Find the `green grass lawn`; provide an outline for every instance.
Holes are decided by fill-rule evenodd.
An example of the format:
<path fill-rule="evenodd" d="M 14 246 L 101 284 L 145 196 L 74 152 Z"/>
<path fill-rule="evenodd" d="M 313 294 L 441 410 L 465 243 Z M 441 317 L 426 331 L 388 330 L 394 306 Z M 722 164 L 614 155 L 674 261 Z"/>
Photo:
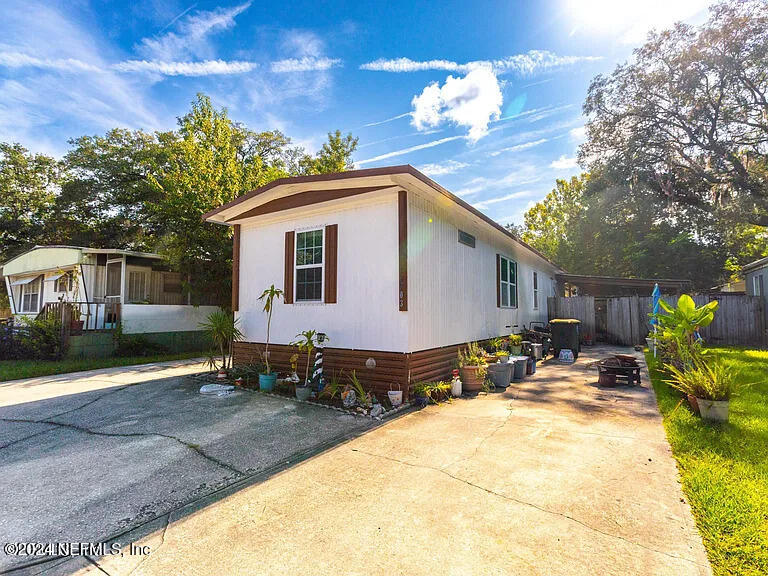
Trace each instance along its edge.
<path fill-rule="evenodd" d="M 652 356 L 646 356 L 668 438 L 679 467 L 683 488 L 691 506 L 715 575 L 768 575 L 768 351 L 727 348 L 714 348 L 711 352 L 740 370 L 740 382 L 752 384 L 731 400 L 729 423 L 720 425 L 706 424 L 691 412 L 686 402 L 678 407 L 681 395 L 664 383 Z"/>
<path fill-rule="evenodd" d="M 90 358 L 68 358 L 54 361 L 34 360 L 12 360 L 0 361 L 0 382 L 18 379 L 74 372 L 102 368 L 133 365 L 206 356 L 205 352 L 185 352 L 187 353 L 163 354 L 151 356 L 126 357 Z"/>

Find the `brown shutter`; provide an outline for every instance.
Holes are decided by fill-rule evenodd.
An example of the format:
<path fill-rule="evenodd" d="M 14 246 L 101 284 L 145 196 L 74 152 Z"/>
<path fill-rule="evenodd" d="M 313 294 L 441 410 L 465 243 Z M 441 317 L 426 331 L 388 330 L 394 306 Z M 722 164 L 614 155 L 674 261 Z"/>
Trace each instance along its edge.
<path fill-rule="evenodd" d="M 501 259 L 500 254 L 496 254 L 496 291 L 497 307 L 500 308 L 501 306 L 501 289 L 500 285 L 501 277 Z"/>
<path fill-rule="evenodd" d="M 235 312 L 239 310 L 239 287 L 240 265 L 240 232 L 241 226 L 237 223 L 233 228 L 233 246 L 232 269 L 232 311 Z"/>
<path fill-rule="evenodd" d="M 408 207 L 406 191 L 402 190 L 398 192 L 398 216 L 399 270 L 399 311 L 408 311 L 408 267 L 407 254 L 408 250 L 407 239 L 407 213 Z"/>
<path fill-rule="evenodd" d="M 334 224 L 325 227 L 325 240 L 326 244 L 325 253 L 325 297 L 324 299 L 325 303 L 337 303 L 337 263 L 338 241 L 338 225 Z"/>
<path fill-rule="evenodd" d="M 289 231 L 285 233 L 285 251 L 284 290 L 283 299 L 286 304 L 292 304 L 294 300 L 293 288 L 294 286 L 294 263 L 295 241 L 295 231 Z"/>

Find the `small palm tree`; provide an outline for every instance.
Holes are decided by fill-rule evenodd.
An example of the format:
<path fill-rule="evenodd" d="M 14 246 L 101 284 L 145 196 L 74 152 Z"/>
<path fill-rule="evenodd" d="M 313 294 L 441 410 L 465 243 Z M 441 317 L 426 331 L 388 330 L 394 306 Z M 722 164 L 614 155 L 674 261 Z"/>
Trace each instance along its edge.
<path fill-rule="evenodd" d="M 282 290 L 275 288 L 274 284 L 273 284 L 263 292 L 259 299 L 265 301 L 264 310 L 268 315 L 267 325 L 266 340 L 264 359 L 266 367 L 265 374 L 272 374 L 269 361 L 269 353 L 270 331 L 274 299 L 279 299 L 283 294 Z"/>
<path fill-rule="evenodd" d="M 199 325 L 208 335 L 214 345 L 218 350 L 222 360 L 222 364 L 221 368 L 226 370 L 231 365 L 232 353 L 232 343 L 243 338 L 243 335 L 237 326 L 239 319 L 235 319 L 233 314 L 220 309 L 218 309 L 207 316 L 206 320 Z M 216 368 L 216 362 L 212 362 L 214 368 Z"/>

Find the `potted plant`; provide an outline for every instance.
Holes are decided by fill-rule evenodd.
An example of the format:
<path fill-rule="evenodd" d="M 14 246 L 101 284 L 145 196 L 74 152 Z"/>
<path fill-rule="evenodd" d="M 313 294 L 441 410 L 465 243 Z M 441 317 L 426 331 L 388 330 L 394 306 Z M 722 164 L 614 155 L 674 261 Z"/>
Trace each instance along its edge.
<path fill-rule="evenodd" d="M 495 338 L 491 341 L 494 349 L 493 355 L 498 362 L 504 363 L 508 362 L 509 358 L 509 353 L 506 349 L 507 342 L 505 338 L 498 337 L 500 338 Z"/>
<path fill-rule="evenodd" d="M 482 390 L 485 377 L 487 373 L 487 365 L 481 350 L 476 341 L 468 344 L 465 350 L 459 350 L 458 355 L 458 362 L 463 389 L 468 392 L 477 392 Z"/>
<path fill-rule="evenodd" d="M 265 301 L 263 310 L 267 313 L 267 322 L 266 339 L 264 357 L 265 371 L 259 375 L 259 388 L 263 391 L 273 391 L 277 377 L 277 372 L 273 372 L 270 365 L 269 350 L 271 321 L 274 303 L 275 299 L 279 299 L 283 294 L 282 290 L 275 288 L 274 284 L 262 292 L 264 293 L 258 298 Z"/>
<path fill-rule="evenodd" d="M 314 351 L 317 341 L 317 330 L 306 330 L 297 335 L 298 340 L 291 344 L 298 347 L 300 352 L 306 352 L 307 358 L 305 373 L 305 378 L 303 384 L 296 382 L 295 390 L 296 398 L 300 400 L 307 400 L 311 395 L 312 390 L 309 375 L 309 371 L 312 353 Z"/>
<path fill-rule="evenodd" d="M 390 384 L 390 389 L 387 393 L 388 398 L 390 403 L 393 407 L 397 407 L 401 405 L 403 400 L 403 394 L 399 384 L 397 384 L 397 390 L 392 390 L 392 384 Z"/>
<path fill-rule="evenodd" d="M 584 335 L 584 345 L 588 346 L 592 346 L 593 344 L 593 336 L 591 332 L 585 332 Z"/>
<path fill-rule="evenodd" d="M 211 367 L 218 370 L 217 378 L 223 379 L 227 377 L 227 371 L 232 365 L 232 346 L 234 341 L 242 339 L 243 335 L 237 326 L 239 319 L 235 319 L 233 313 L 218 309 L 208 315 L 207 320 L 199 324 L 214 346 L 214 351 L 209 355 L 208 363 Z M 221 366 L 217 365 L 220 358 Z"/>
<path fill-rule="evenodd" d="M 692 401 L 692 407 L 697 406 L 703 420 L 720 421 L 728 421 L 729 400 L 736 390 L 737 373 L 721 361 L 711 360 L 707 362 L 703 357 L 699 356 L 693 359 L 692 364 L 681 369 L 672 364 L 664 365 L 670 375 L 666 382 L 674 388 L 695 399 L 695 405 Z"/>
<path fill-rule="evenodd" d="M 522 345 L 523 339 L 522 335 L 516 334 L 511 334 L 509 337 L 509 342 L 510 354 L 515 356 L 519 356 L 522 351 Z"/>

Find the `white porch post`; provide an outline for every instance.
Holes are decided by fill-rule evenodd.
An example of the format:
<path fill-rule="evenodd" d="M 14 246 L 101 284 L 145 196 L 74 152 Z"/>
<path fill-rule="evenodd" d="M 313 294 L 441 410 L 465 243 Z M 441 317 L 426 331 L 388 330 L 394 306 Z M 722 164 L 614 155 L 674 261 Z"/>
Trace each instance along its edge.
<path fill-rule="evenodd" d="M 124 304 L 125 302 L 126 284 L 128 280 L 126 273 L 127 260 L 127 256 L 125 254 L 122 256 L 121 267 L 121 282 L 120 303 Z"/>
<path fill-rule="evenodd" d="M 7 275 L 5 278 L 6 287 L 9 298 L 10 308 L 11 306 L 11 312 L 13 315 L 17 314 L 17 310 L 15 304 L 15 298 L 13 292 L 13 287 L 11 286 L 10 279 Z"/>

